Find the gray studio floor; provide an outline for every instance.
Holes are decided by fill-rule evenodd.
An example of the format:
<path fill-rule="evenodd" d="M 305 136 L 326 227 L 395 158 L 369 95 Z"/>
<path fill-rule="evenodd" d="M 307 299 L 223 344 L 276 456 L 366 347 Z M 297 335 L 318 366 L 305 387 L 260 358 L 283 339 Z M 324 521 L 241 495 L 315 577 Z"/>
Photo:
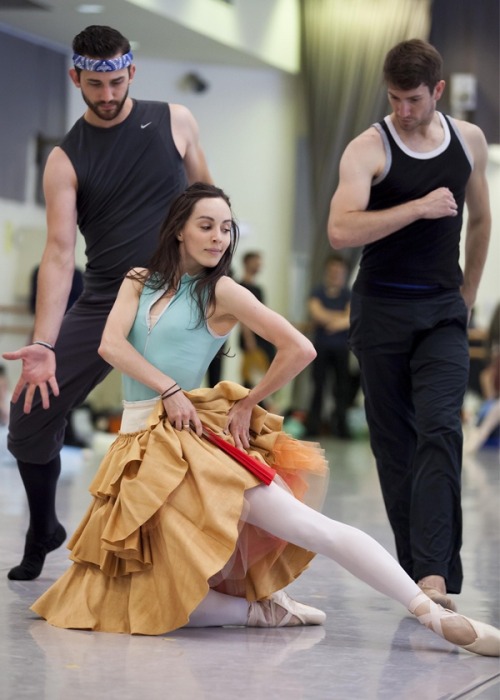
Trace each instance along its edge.
<path fill-rule="evenodd" d="M 160 637 L 137 637 L 57 629 L 36 618 L 28 607 L 68 565 L 65 547 L 49 555 L 42 576 L 34 582 L 8 582 L 5 572 L 16 563 L 23 546 L 26 515 L 24 497 L 16 467 L 2 450 L 4 442 L 0 447 L 0 622 L 2 630 L 0 648 L 0 696 L 2 700 L 33 698 L 39 700 L 128 699 L 211 700 L 237 699 L 336 700 L 432 700 L 458 698 L 500 699 L 500 660 L 472 655 L 453 647 L 423 628 L 396 603 L 376 593 L 325 558 L 317 557 L 307 572 L 287 590 L 297 598 L 326 610 L 326 626 L 295 629 L 225 629 L 183 630 Z M 465 586 L 457 600 L 460 611 L 499 626 L 500 613 L 500 495 L 498 454 L 485 448 L 465 463 L 463 485 Z M 332 472 L 325 512 L 331 516 L 363 528 L 392 550 L 392 542 L 367 441 L 324 441 Z M 86 454 L 74 448 L 65 448 L 59 495 L 59 515 L 69 531 L 76 526 L 88 503 L 87 486 L 94 472 L 99 453 Z"/>

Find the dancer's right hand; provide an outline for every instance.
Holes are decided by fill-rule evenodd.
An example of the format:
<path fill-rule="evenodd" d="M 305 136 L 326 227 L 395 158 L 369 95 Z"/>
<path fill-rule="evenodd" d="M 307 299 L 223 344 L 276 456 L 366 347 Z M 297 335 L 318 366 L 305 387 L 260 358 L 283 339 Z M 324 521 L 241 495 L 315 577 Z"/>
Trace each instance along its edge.
<path fill-rule="evenodd" d="M 167 414 L 167 418 L 171 424 L 176 430 L 191 429 L 201 438 L 203 427 L 201 421 L 194 406 L 181 390 L 176 392 L 171 396 L 162 400 Z"/>

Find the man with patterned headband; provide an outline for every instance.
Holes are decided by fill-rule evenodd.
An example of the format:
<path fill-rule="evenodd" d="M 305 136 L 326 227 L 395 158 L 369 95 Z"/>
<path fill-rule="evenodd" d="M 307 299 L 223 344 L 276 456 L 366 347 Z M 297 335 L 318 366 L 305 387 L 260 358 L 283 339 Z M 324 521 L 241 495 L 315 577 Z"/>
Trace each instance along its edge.
<path fill-rule="evenodd" d="M 72 408 L 79 405 L 111 369 L 96 353 L 104 325 L 124 275 L 132 267 L 145 266 L 157 243 L 158 232 L 173 199 L 194 181 L 212 182 L 199 140 L 197 123 L 188 109 L 181 105 L 134 100 L 127 94 L 135 72 L 129 41 L 113 28 L 91 25 L 74 38 L 71 80 L 80 91 L 88 109 L 49 156 L 44 175 L 48 234 L 38 277 L 38 293 L 33 344 L 3 355 L 6 359 L 23 361 L 22 375 L 14 391 L 10 418 L 9 449 L 16 458 L 29 503 L 30 519 L 23 560 L 7 574 L 11 580 L 32 580 L 40 575 L 46 554 L 60 546 L 67 535 L 56 515 L 55 500 L 66 417 Z M 76 304 L 64 315 L 74 269 L 77 224 L 86 241 L 85 290 Z"/>
<path fill-rule="evenodd" d="M 73 54 L 73 62 L 76 69 L 85 70 L 96 72 L 106 72 L 118 70 L 129 67 L 133 61 L 133 53 L 130 51 L 125 54 L 117 58 L 111 59 L 93 59 L 77 54 L 78 53 Z"/>

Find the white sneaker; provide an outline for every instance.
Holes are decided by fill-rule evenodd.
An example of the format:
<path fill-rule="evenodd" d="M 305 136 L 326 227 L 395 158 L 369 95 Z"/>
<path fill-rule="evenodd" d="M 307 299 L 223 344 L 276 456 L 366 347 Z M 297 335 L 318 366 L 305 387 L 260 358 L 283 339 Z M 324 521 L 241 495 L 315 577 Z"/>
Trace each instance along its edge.
<path fill-rule="evenodd" d="M 311 606 L 306 605 L 296 601 L 289 596 L 285 591 L 281 590 L 274 593 L 268 598 L 250 603 L 248 615 L 247 626 L 252 627 L 280 627 L 310 625 L 323 625 L 327 617 L 324 612 Z"/>

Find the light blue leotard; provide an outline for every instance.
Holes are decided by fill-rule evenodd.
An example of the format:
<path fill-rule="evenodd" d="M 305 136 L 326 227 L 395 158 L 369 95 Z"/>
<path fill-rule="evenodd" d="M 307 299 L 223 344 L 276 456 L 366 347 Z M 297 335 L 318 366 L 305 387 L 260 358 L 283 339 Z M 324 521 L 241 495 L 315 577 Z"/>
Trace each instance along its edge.
<path fill-rule="evenodd" d="M 150 310 L 154 303 L 159 300 L 166 289 L 153 290 L 145 286 L 140 297 L 137 315 L 128 337 L 129 342 L 152 364 L 170 376 L 185 390 L 191 390 L 200 386 L 210 363 L 229 335 L 219 336 L 214 334 L 204 321 L 200 326 L 198 308 L 191 294 L 192 276 L 183 275 L 178 291 L 165 308 L 151 329 Z M 158 397 L 158 392 L 123 374 L 123 392 L 125 401 L 138 401 Z"/>

